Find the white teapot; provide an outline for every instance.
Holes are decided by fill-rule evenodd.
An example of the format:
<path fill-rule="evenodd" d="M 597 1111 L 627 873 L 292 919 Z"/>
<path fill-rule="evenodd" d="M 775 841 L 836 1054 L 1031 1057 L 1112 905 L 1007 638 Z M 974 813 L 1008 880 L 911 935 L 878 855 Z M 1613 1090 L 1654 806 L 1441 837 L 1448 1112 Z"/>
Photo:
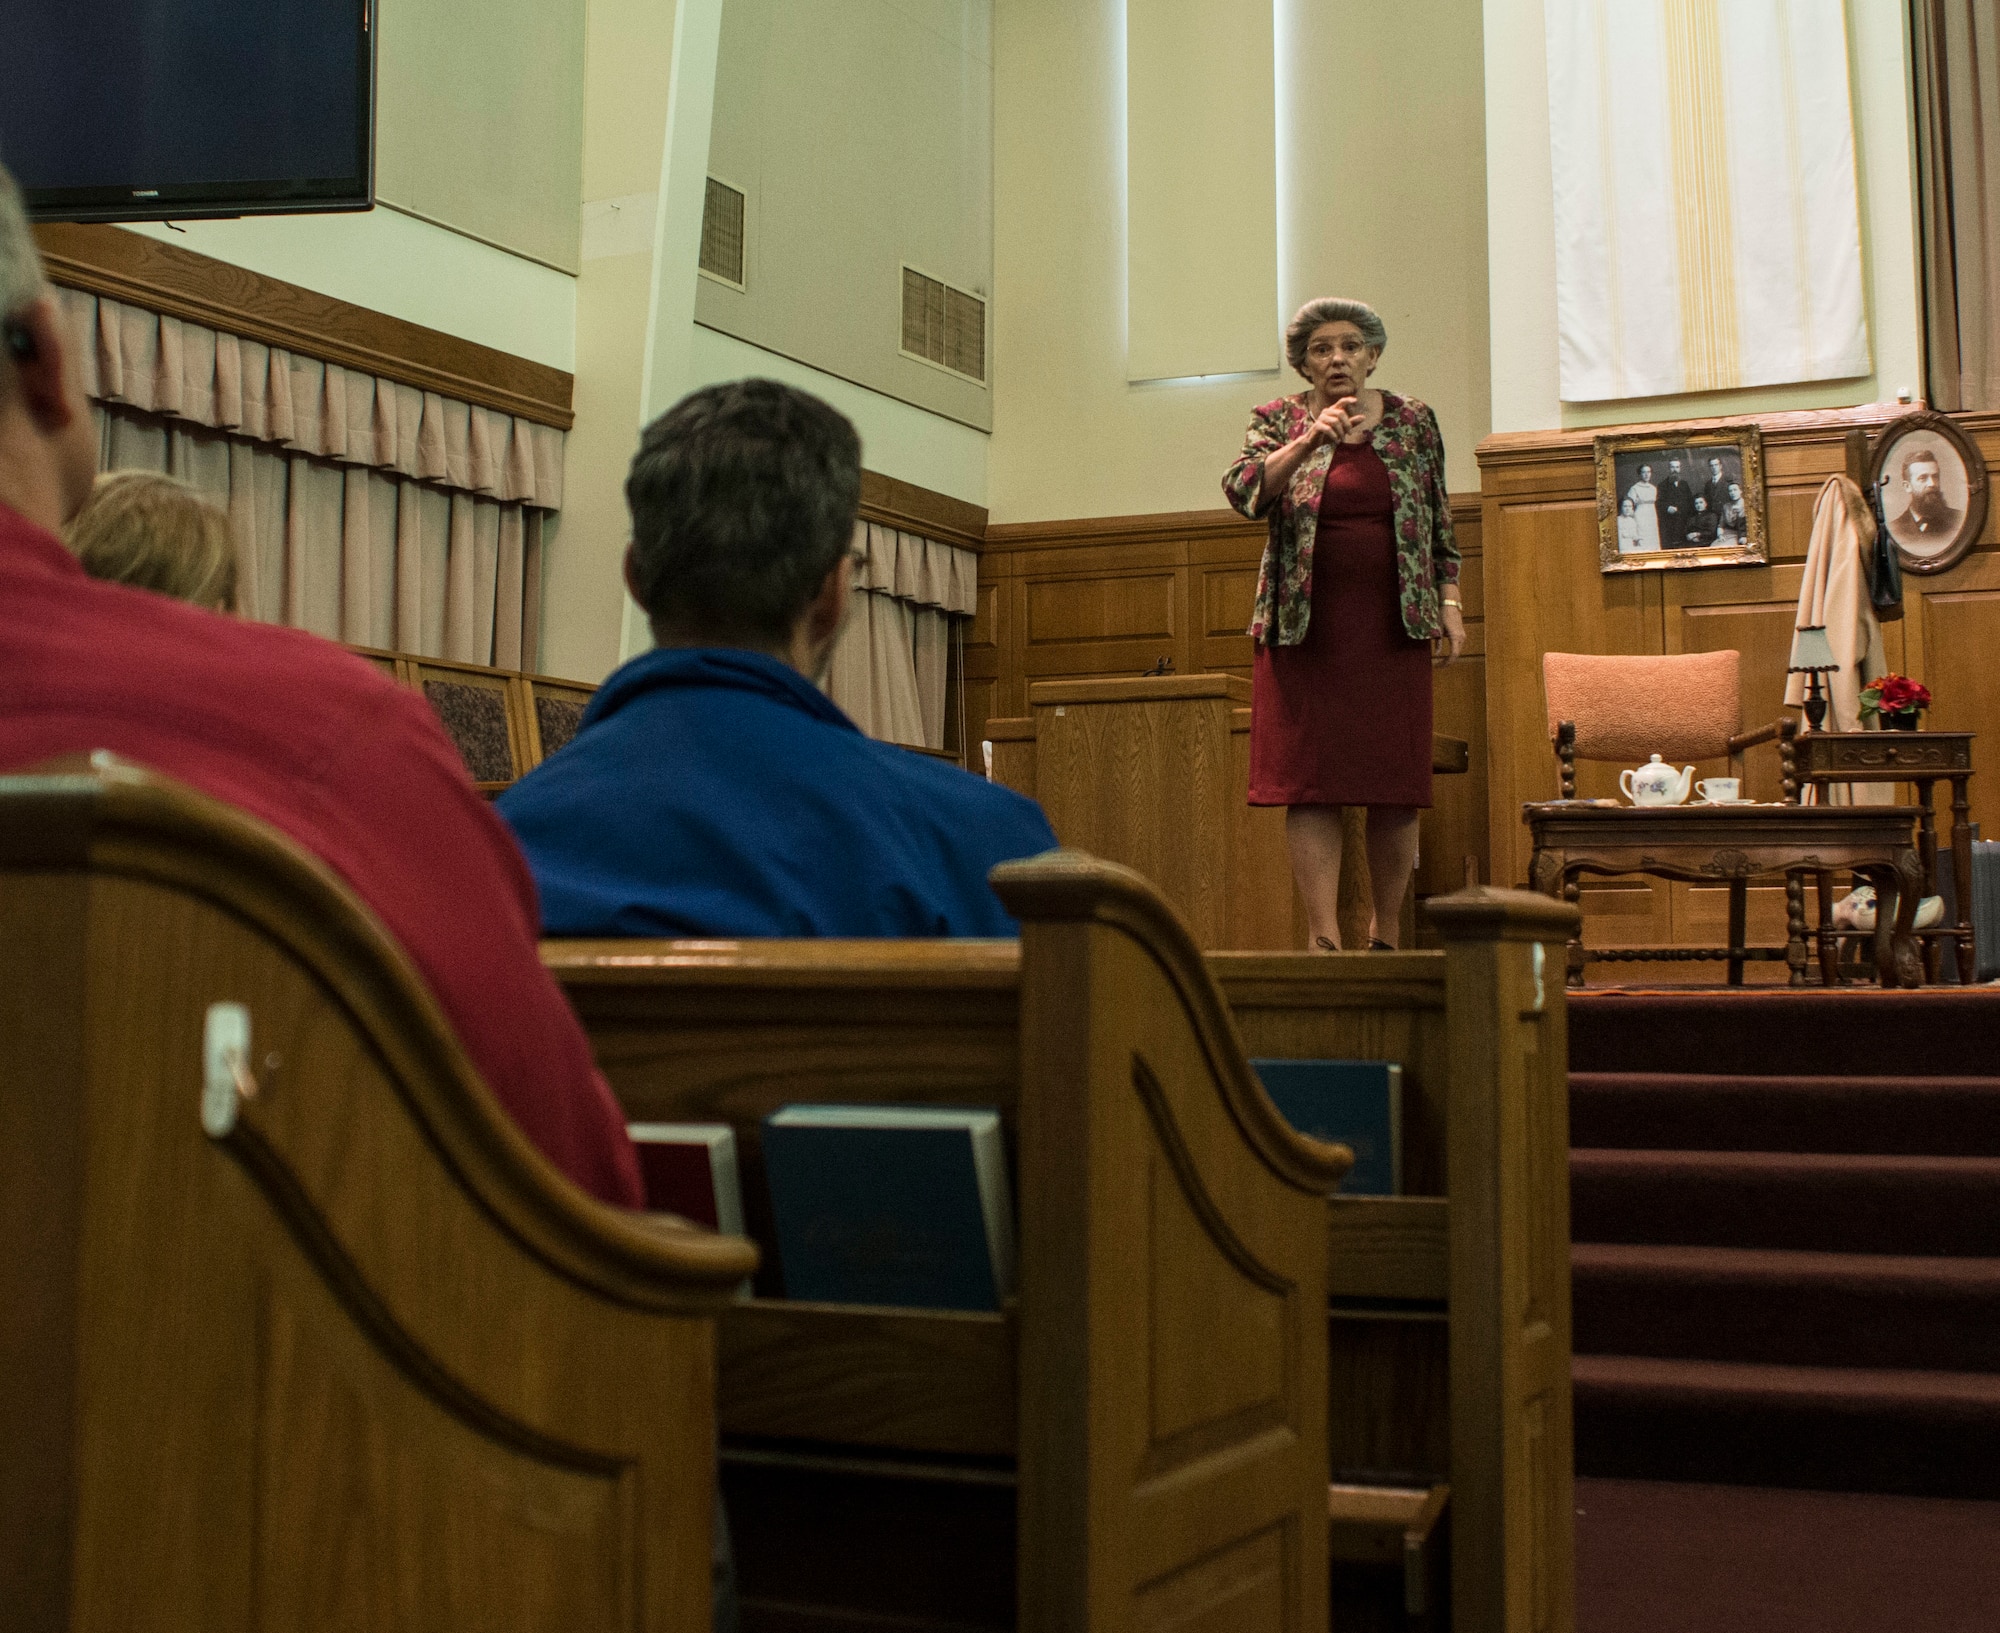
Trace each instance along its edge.
<path fill-rule="evenodd" d="M 1688 800 L 1695 767 L 1689 766 L 1678 771 L 1663 762 L 1656 752 L 1646 766 L 1622 771 L 1619 786 L 1633 804 L 1640 806 L 1660 806 L 1681 804 Z"/>

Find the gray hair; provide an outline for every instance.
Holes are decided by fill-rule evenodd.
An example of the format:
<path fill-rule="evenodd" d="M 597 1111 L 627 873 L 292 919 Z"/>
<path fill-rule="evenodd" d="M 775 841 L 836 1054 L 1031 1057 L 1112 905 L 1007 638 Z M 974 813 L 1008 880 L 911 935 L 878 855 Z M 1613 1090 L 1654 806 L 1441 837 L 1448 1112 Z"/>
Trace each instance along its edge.
<path fill-rule="evenodd" d="M 1309 301 L 1299 308 L 1286 327 L 1285 336 L 1286 357 L 1294 371 L 1304 376 L 1308 343 L 1312 334 L 1321 326 L 1335 322 L 1350 322 L 1358 328 L 1365 343 L 1379 352 L 1387 346 L 1386 328 L 1376 311 L 1365 302 L 1348 298 L 1324 297 Z"/>
<path fill-rule="evenodd" d="M 44 290 L 43 269 L 18 188 L 4 165 L 0 165 L 0 321 L 12 318 L 24 311 Z"/>

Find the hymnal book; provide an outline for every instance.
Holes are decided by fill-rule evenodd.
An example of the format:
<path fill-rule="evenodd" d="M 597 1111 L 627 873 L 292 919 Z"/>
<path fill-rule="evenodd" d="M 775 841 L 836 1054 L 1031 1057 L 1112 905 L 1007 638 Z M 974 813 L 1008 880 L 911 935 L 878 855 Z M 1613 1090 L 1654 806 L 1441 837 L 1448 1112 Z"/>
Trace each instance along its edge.
<path fill-rule="evenodd" d="M 1297 1131 L 1325 1142 L 1345 1144 L 1354 1151 L 1354 1165 L 1337 1189 L 1345 1195 L 1397 1195 L 1401 1189 L 1400 1104 L 1402 1069 L 1399 1063 L 1377 1061 L 1256 1059 L 1251 1062 L 1273 1104 Z"/>
<path fill-rule="evenodd" d="M 730 1125 L 698 1123 L 637 1123 L 626 1126 L 637 1153 L 648 1211 L 671 1213 L 730 1236 L 745 1234 L 735 1134 Z"/>
<path fill-rule="evenodd" d="M 786 1296 L 797 1301 L 996 1311 L 1014 1287 L 1016 1239 L 997 1110 L 813 1104 L 786 1106 L 764 1120 L 763 1151 Z"/>

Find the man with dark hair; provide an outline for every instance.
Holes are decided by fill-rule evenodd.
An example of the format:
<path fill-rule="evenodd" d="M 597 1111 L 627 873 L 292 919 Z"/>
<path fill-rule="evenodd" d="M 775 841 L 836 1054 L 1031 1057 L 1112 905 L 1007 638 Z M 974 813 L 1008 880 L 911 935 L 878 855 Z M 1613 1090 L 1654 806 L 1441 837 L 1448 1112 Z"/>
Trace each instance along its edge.
<path fill-rule="evenodd" d="M 1677 549 L 1685 545 L 1693 511 L 1691 491 L 1682 474 L 1682 461 L 1677 457 L 1670 460 L 1668 474 L 1659 486 L 1659 523 L 1662 549 Z"/>
<path fill-rule="evenodd" d="M 1913 549 L 1941 547 L 1952 539 L 1964 513 L 1949 504 L 1943 488 L 1941 460 L 1934 450 L 1920 446 L 1905 458 L 1900 473 L 1907 498 L 1907 507 L 1892 522 L 1891 531 Z"/>
<path fill-rule="evenodd" d="M 532 884 L 507 833 L 471 785 L 462 763 L 423 699 L 308 633 L 229 618 L 139 589 L 92 580 L 56 535 L 91 494 L 98 440 L 12 179 L 0 168 L 0 770 L 18 771 L 67 754 L 104 749 L 181 781 L 268 823 L 337 872 L 406 949 L 486 1084 L 543 1152 L 577 1184 L 606 1200 L 637 1208 L 644 1199 L 621 1112 L 594 1068 L 582 1029 L 538 959 Z"/>
<path fill-rule="evenodd" d="M 1013 934 L 1016 928 L 985 881 L 995 863 L 1051 848 L 1056 840 L 1034 802 L 943 763 L 867 737 L 818 689 L 849 606 L 860 476 L 860 441 L 845 418 L 817 398 L 770 380 L 747 380 L 698 390 L 646 428 L 625 488 L 634 526 L 625 579 L 660 645 L 614 672 L 592 701 L 574 741 L 502 795 L 499 807 L 520 838 L 539 883 L 548 935 L 898 937 Z"/>

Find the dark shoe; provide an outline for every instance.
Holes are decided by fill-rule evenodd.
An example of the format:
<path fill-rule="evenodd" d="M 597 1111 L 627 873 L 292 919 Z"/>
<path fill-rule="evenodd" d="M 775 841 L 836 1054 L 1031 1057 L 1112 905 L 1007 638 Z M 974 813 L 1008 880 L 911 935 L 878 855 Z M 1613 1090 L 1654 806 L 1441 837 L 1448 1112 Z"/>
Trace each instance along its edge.
<path fill-rule="evenodd" d="M 1369 948 L 1370 952 L 1379 951 L 1396 951 L 1397 949 L 1390 944 L 1378 938 L 1371 938 Z"/>
<path fill-rule="evenodd" d="M 1314 950 L 1320 952 L 1334 953 L 1341 950 L 1330 938 L 1323 936 L 1315 937 Z"/>

